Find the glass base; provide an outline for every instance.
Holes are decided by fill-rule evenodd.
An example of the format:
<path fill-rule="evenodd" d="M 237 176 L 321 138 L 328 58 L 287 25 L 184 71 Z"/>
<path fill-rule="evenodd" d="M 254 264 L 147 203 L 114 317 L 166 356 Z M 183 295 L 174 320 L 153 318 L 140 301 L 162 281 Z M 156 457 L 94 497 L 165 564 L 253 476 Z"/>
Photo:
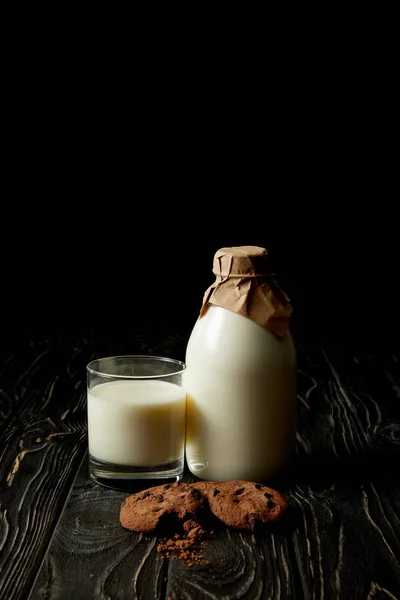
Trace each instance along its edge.
<path fill-rule="evenodd" d="M 160 465 L 144 466 L 127 466 L 110 463 L 99 460 L 89 455 L 89 473 L 91 478 L 97 483 L 109 488 L 121 490 L 138 490 L 157 485 L 168 483 L 178 482 L 182 479 L 184 471 L 184 459 L 183 457 L 174 461 Z"/>

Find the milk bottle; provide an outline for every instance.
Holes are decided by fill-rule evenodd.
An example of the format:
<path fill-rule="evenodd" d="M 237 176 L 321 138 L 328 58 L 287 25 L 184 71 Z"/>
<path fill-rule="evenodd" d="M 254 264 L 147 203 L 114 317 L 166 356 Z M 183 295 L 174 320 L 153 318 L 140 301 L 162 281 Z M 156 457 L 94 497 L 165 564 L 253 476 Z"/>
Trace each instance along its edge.
<path fill-rule="evenodd" d="M 206 292 L 199 318 L 195 324 L 189 339 L 186 352 L 186 369 L 183 382 L 187 395 L 186 460 L 190 471 L 199 478 L 218 481 L 237 479 L 260 481 L 268 479 L 288 461 L 294 448 L 296 428 L 296 353 L 294 343 L 288 327 L 291 311 L 288 298 L 268 273 L 267 250 L 254 246 L 222 248 L 215 254 L 213 270 L 217 280 Z"/>

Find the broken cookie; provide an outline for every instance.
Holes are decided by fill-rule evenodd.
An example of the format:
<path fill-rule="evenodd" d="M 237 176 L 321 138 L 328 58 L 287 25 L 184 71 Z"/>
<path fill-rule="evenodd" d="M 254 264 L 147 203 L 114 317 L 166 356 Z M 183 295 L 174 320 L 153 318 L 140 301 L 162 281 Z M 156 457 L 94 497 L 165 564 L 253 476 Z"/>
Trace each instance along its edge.
<path fill-rule="evenodd" d="M 174 483 L 154 487 L 134 494 L 128 497 L 123 504 L 120 511 L 120 521 L 122 526 L 128 529 L 139 532 L 149 533 L 155 530 L 162 518 L 178 519 L 182 522 L 193 519 L 204 507 L 207 503 L 205 497 L 191 485 L 183 483 Z"/>

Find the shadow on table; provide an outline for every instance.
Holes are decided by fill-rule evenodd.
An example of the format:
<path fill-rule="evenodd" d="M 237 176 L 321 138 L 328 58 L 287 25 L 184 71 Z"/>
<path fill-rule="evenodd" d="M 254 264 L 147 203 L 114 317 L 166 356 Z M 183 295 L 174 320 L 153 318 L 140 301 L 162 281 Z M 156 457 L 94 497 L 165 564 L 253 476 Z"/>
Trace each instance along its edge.
<path fill-rule="evenodd" d="M 268 480 L 267 485 L 282 490 L 288 489 L 298 485 L 302 486 L 307 485 L 330 486 L 334 484 L 349 485 L 347 486 L 359 485 L 365 482 L 372 481 L 382 483 L 400 483 L 400 470 L 398 466 L 400 458 L 400 438 L 396 449 L 369 449 L 350 456 L 337 458 L 331 455 L 305 456 L 296 456 L 280 473 Z"/>

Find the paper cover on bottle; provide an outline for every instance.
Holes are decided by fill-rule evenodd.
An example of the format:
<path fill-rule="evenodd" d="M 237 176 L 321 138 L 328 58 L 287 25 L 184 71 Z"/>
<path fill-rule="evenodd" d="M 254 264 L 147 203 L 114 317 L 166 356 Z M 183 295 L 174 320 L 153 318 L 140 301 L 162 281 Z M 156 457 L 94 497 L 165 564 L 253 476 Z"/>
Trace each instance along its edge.
<path fill-rule="evenodd" d="M 205 292 L 200 317 L 205 313 L 208 303 L 222 307 L 237 313 L 250 319 L 282 338 L 288 329 L 292 307 L 287 296 L 268 272 L 267 250 L 261 247 L 253 246 L 224 247 L 217 251 L 214 257 L 213 272 L 216 276 L 216 280 Z"/>

